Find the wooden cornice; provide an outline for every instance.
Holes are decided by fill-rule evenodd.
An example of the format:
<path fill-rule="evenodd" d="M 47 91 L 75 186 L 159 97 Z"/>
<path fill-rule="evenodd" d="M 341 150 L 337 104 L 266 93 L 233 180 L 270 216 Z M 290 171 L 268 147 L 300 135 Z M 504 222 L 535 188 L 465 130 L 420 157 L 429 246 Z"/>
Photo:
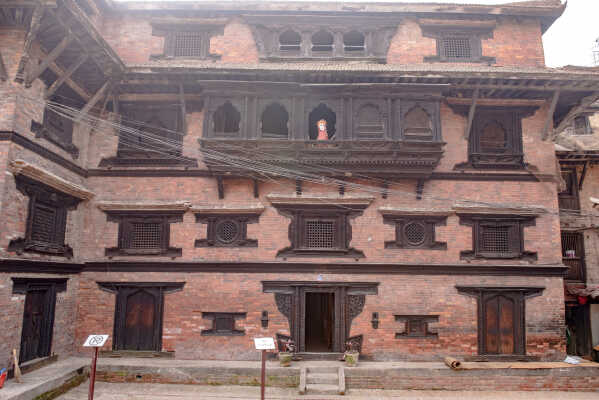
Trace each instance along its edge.
<path fill-rule="evenodd" d="M 107 212 L 114 211 L 126 212 L 131 211 L 155 212 L 164 211 L 177 211 L 186 212 L 191 206 L 191 201 L 161 202 L 119 202 L 103 201 L 96 204 L 100 210 Z"/>

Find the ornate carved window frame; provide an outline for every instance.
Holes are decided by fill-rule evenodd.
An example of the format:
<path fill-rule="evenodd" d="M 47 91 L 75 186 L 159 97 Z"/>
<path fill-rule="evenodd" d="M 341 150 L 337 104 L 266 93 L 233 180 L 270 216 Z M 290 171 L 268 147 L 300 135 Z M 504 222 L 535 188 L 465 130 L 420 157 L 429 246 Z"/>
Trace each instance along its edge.
<path fill-rule="evenodd" d="M 354 249 L 350 244 L 352 237 L 352 229 L 350 220 L 362 214 L 368 203 L 362 204 L 330 204 L 325 203 L 317 204 L 287 204 L 273 203 L 274 207 L 283 215 L 291 219 L 288 230 L 289 238 L 291 245 L 277 252 L 277 257 L 310 256 L 323 256 L 363 258 L 365 254 L 360 250 Z M 306 223 L 311 220 L 321 220 L 334 223 L 334 240 L 333 247 L 327 248 L 311 248 L 306 246 L 305 227 Z"/>
<path fill-rule="evenodd" d="M 288 139 L 293 137 L 293 119 L 294 117 L 292 113 L 293 109 L 293 102 L 290 98 L 278 97 L 269 97 L 267 98 L 257 98 L 257 104 L 258 110 L 256 118 L 256 130 L 255 137 L 265 139 Z M 281 136 L 265 135 L 262 131 L 262 116 L 267 107 L 273 103 L 277 103 L 283 107 L 284 107 L 288 114 L 287 129 L 288 133 L 286 138 Z"/>
<path fill-rule="evenodd" d="M 352 103 L 353 135 L 353 139 L 358 140 L 362 139 L 369 140 L 384 139 L 390 137 L 389 126 L 389 114 L 390 116 L 389 103 L 385 99 L 365 98 L 352 98 Z M 365 106 L 372 106 L 376 107 L 380 116 L 381 128 L 382 128 L 379 135 L 360 135 L 360 127 L 363 121 L 359 120 L 359 113 Z"/>
<path fill-rule="evenodd" d="M 224 34 L 224 28 L 227 21 L 224 19 L 207 19 L 198 21 L 183 22 L 156 20 L 151 22 L 152 28 L 152 35 L 164 37 L 164 42 L 163 53 L 149 56 L 152 59 L 174 58 L 197 59 L 207 59 L 218 60 L 221 56 L 217 54 L 210 53 L 210 41 L 212 37 Z M 178 35 L 195 35 L 199 36 L 200 44 L 200 55 L 177 55 L 176 43 Z"/>
<path fill-rule="evenodd" d="M 580 212 L 580 202 L 578 178 L 576 167 L 566 168 L 562 166 L 561 171 L 562 180 L 564 180 L 565 186 L 563 191 L 558 192 L 558 201 L 560 210 L 567 210 L 566 212 Z"/>
<path fill-rule="evenodd" d="M 395 321 L 400 322 L 404 322 L 404 330 L 395 334 L 395 339 L 410 338 L 421 338 L 438 339 L 438 333 L 429 330 L 429 323 L 434 323 L 439 321 L 439 315 L 408 315 L 394 314 Z"/>
<path fill-rule="evenodd" d="M 485 361 L 506 359 L 504 360 L 523 360 L 527 361 L 534 360 L 536 357 L 526 355 L 526 344 L 525 303 L 526 299 L 533 297 L 540 296 L 545 288 L 543 287 L 514 287 L 504 286 L 500 287 L 488 286 L 456 286 L 458 293 L 472 297 L 477 300 L 477 318 L 478 356 L 469 358 L 472 360 Z M 514 326 L 514 354 L 488 354 L 485 341 L 486 331 L 485 317 L 486 313 L 484 306 L 486 297 L 499 295 L 508 296 L 514 300 L 513 320 Z"/>
<path fill-rule="evenodd" d="M 488 21 L 480 23 L 471 22 L 467 24 L 460 20 L 461 24 L 456 25 L 456 21 L 420 21 L 420 26 L 424 37 L 436 39 L 437 55 L 424 56 L 424 62 L 448 62 L 471 63 L 481 63 L 494 64 L 496 61 L 495 57 L 483 56 L 482 51 L 482 39 L 492 39 L 495 26 L 495 21 Z M 468 40 L 470 48 L 470 58 L 454 57 L 449 57 L 446 55 L 445 40 L 454 38 Z"/>
<path fill-rule="evenodd" d="M 182 256 L 182 248 L 170 247 L 170 223 L 182 222 L 185 210 L 158 211 L 128 210 L 103 210 L 107 215 L 107 221 L 118 223 L 118 247 L 106 248 L 105 253 L 106 257 L 123 256 L 163 256 L 175 258 Z M 130 244 L 133 223 L 149 223 L 160 224 L 160 247 L 144 249 L 132 248 Z"/>
<path fill-rule="evenodd" d="M 76 160 L 79 156 L 79 148 L 72 143 L 74 123 L 68 118 L 51 111 L 49 108 L 45 108 L 43 118 L 42 124 L 39 123 L 33 120 L 31 122 L 31 131 L 35 134 L 36 138 L 43 138 L 54 144 L 68 153 Z M 58 132 L 53 126 L 51 122 L 52 117 L 60 119 L 71 137 L 71 141 L 64 140 L 64 136 L 65 132 Z"/>
<path fill-rule="evenodd" d="M 205 102 L 203 127 L 204 137 L 218 139 L 235 139 L 246 138 L 247 122 L 247 98 L 227 96 L 207 96 Z M 215 112 L 227 102 L 229 102 L 240 113 L 239 130 L 236 132 L 225 133 L 214 131 L 214 121 L 213 117 Z"/>
<path fill-rule="evenodd" d="M 257 247 L 258 243 L 257 239 L 252 239 L 247 237 L 247 224 L 258 223 L 260 215 L 263 209 L 251 211 L 234 213 L 215 210 L 213 211 L 195 212 L 196 222 L 199 223 L 207 224 L 207 237 L 204 239 L 197 239 L 195 242 L 195 247 Z M 218 233 L 224 228 L 223 224 L 227 224 L 230 230 L 236 233 L 233 238 L 225 237 Z"/>
<path fill-rule="evenodd" d="M 212 320 L 212 328 L 200 331 L 202 336 L 245 336 L 245 329 L 236 329 L 235 321 L 245 319 L 248 314 L 245 312 L 202 312 L 202 318 L 205 319 Z M 219 329 L 219 320 L 225 320 L 233 328 L 229 329 Z"/>
<path fill-rule="evenodd" d="M 399 135 L 396 139 L 434 142 L 442 141 L 441 129 L 440 110 L 440 101 L 428 101 L 404 99 L 399 99 L 399 111 L 396 115 L 396 126 L 401 127 L 398 131 Z M 430 118 L 432 130 L 431 135 L 421 135 L 406 132 L 409 127 L 406 124 L 405 116 L 415 107 L 420 107 L 427 113 Z"/>
<path fill-rule="evenodd" d="M 385 241 L 385 248 L 394 249 L 417 249 L 440 250 L 447 250 L 447 242 L 439 242 L 435 240 L 435 226 L 446 226 L 447 215 L 441 216 L 424 215 L 420 214 L 400 214 L 393 212 L 381 210 L 384 223 L 395 227 L 395 240 L 389 241 Z M 409 240 L 406 230 L 409 230 L 411 226 L 419 228 L 423 234 L 422 239 L 417 241 Z"/>
<path fill-rule="evenodd" d="M 397 22 L 386 18 L 363 16 L 359 17 L 320 16 L 316 15 L 306 16 L 275 16 L 271 18 L 263 16 L 248 16 L 243 16 L 251 28 L 262 61 L 279 62 L 305 60 L 363 60 L 377 62 L 386 62 L 387 53 L 391 39 L 397 28 Z M 331 52 L 312 51 L 312 36 L 322 30 L 326 30 L 333 35 L 333 47 Z M 281 50 L 279 44 L 279 36 L 290 29 L 300 34 L 301 38 L 299 51 L 289 51 Z M 364 49 L 360 51 L 353 51 L 347 50 L 342 36 L 356 30 L 364 35 Z"/>
<path fill-rule="evenodd" d="M 500 215 L 478 214 L 464 214 L 458 213 L 460 220 L 460 225 L 472 226 L 472 250 L 461 251 L 460 255 L 461 259 L 522 259 L 531 261 L 537 259 L 537 253 L 524 250 L 524 227 L 531 226 L 535 226 L 535 220 L 536 216 L 526 215 Z M 486 229 L 496 228 L 497 227 L 503 227 L 507 228 L 507 244 L 508 250 L 504 252 L 488 252 L 483 249 L 483 236 Z"/>
<path fill-rule="evenodd" d="M 40 182 L 20 174 L 15 176 L 16 187 L 20 192 L 29 197 L 28 213 L 25 237 L 12 240 L 9 244 L 8 251 L 14 251 L 19 254 L 23 252 L 34 252 L 59 256 L 70 258 L 74 255 L 71 247 L 65 243 L 65 238 L 68 210 L 74 210 L 82 199 L 70 195 L 57 190 Z M 53 232 L 49 234 L 54 238 L 49 241 L 42 241 L 35 239 L 34 228 L 34 222 L 36 218 L 36 213 L 40 208 L 44 208 L 54 214 Z"/>

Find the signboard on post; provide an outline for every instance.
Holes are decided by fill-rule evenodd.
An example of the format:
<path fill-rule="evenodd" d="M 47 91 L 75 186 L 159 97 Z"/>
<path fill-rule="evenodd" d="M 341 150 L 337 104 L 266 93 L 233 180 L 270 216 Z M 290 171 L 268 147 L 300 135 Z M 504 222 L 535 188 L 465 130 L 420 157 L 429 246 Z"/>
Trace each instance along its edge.
<path fill-rule="evenodd" d="M 88 400 L 93 400 L 96 370 L 97 359 L 98 355 L 98 351 L 106 342 L 109 336 L 110 335 L 95 334 L 89 335 L 83 345 L 85 347 L 90 347 L 94 348 L 94 352 L 92 357 L 92 361 L 89 382 L 90 380 L 89 387 L 88 396 Z"/>
<path fill-rule="evenodd" d="M 254 338 L 255 348 L 261 351 L 261 400 L 264 400 L 265 392 L 265 378 L 266 356 L 266 350 L 275 350 L 275 345 L 273 337 L 264 337 L 262 338 Z"/>

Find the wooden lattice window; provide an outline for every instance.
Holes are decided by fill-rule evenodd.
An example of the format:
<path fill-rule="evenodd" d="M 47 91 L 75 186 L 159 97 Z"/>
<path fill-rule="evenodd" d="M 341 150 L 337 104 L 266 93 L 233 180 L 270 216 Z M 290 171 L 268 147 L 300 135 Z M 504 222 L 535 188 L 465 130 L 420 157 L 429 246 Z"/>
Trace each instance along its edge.
<path fill-rule="evenodd" d="M 446 243 L 435 241 L 435 225 L 445 225 L 447 217 L 443 216 L 428 217 L 426 216 L 416 216 L 389 214 L 383 213 L 384 223 L 395 226 L 395 240 L 385 242 L 385 248 L 411 248 L 434 249 L 446 249 Z"/>
<path fill-rule="evenodd" d="M 253 213 L 225 214 L 206 213 L 196 212 L 196 222 L 207 224 L 207 239 L 197 239 L 194 247 L 255 247 L 259 244 L 256 239 L 251 239 L 247 237 L 247 223 L 257 223 L 261 210 Z"/>
<path fill-rule="evenodd" d="M 404 118 L 404 127 L 403 132 L 406 137 L 413 136 L 420 136 L 429 137 L 433 135 L 433 129 L 431 117 L 429 115 L 423 108 L 419 106 L 414 106 L 411 110 L 407 112 Z"/>
<path fill-rule="evenodd" d="M 120 255 L 160 255 L 174 257 L 180 256 L 182 252 L 180 248 L 174 248 L 169 246 L 170 238 L 170 223 L 178 222 L 182 222 L 182 211 L 164 212 L 148 212 L 141 211 L 137 212 L 129 211 L 111 211 L 106 211 L 109 221 L 119 223 L 118 236 L 118 247 L 105 249 L 105 254 L 110 257 Z"/>
<path fill-rule="evenodd" d="M 207 41 L 202 33 L 194 32 L 181 32 L 176 34 L 175 33 L 174 48 L 174 53 L 175 57 L 204 57 L 208 52 L 207 46 L 209 46 L 209 41 Z"/>
<path fill-rule="evenodd" d="M 481 132 L 479 137 L 480 147 L 483 153 L 500 153 L 505 151 L 507 143 L 507 135 L 506 131 L 499 123 L 495 121 L 491 121 L 483 128 Z"/>
<path fill-rule="evenodd" d="M 9 244 L 8 250 L 17 252 L 30 251 L 72 257 L 72 249 L 65 242 L 65 236 L 68 210 L 74 209 L 81 200 L 60 192 L 41 183 L 17 174 L 15 179 L 18 190 L 29 197 L 27 228 L 24 238 L 12 240 Z"/>
<path fill-rule="evenodd" d="M 536 259 L 536 253 L 525 251 L 524 248 L 523 227 L 527 226 L 534 225 L 534 217 L 522 216 L 523 217 L 499 216 L 469 216 L 465 215 L 461 216 L 460 223 L 473 226 L 473 251 L 462 251 L 462 258 L 476 257 L 481 258 L 527 258 Z"/>
<path fill-rule="evenodd" d="M 245 335 L 245 330 L 236 328 L 235 321 L 246 318 L 246 312 L 202 312 L 202 318 L 213 321 L 211 329 L 203 330 L 201 331 L 201 335 L 208 336 L 241 336 Z"/>
<path fill-rule="evenodd" d="M 470 38 L 464 37 L 445 37 L 442 39 L 442 53 L 443 57 L 447 58 L 462 59 L 470 59 L 472 56 L 472 51 L 471 47 Z"/>
<path fill-rule="evenodd" d="M 292 220 L 289 226 L 289 238 L 292 245 L 279 251 L 276 256 L 303 255 L 321 255 L 363 257 L 363 252 L 350 247 L 351 235 L 351 225 L 348 218 L 361 214 L 362 206 L 350 206 L 345 209 L 327 205 L 318 206 L 310 205 L 289 205 L 275 205 L 283 215 L 289 216 Z"/>
<path fill-rule="evenodd" d="M 575 232 L 561 231 L 562 259 L 563 263 L 569 267 L 568 273 L 566 279 L 572 281 L 584 282 L 585 278 L 585 262 L 584 235 L 579 232 Z"/>
<path fill-rule="evenodd" d="M 216 35 L 222 35 L 224 32 L 224 21 L 215 19 L 213 23 L 207 24 L 181 23 L 172 23 L 152 22 L 152 34 L 156 36 L 162 36 L 165 38 L 164 43 L 163 53 L 151 55 L 151 59 L 157 59 L 179 57 L 184 57 L 200 59 L 219 59 L 220 55 L 210 53 L 210 38 Z"/>
<path fill-rule="evenodd" d="M 31 121 L 31 130 L 39 137 L 43 138 L 71 154 L 75 158 L 77 158 L 79 154 L 79 150 L 73 143 L 73 121 L 68 117 L 59 113 L 49 108 L 44 109 L 43 123 L 41 124 L 35 121 Z M 66 105 L 72 106 L 70 103 Z"/>
<path fill-rule="evenodd" d="M 398 322 L 404 322 L 404 330 L 401 332 L 397 332 L 395 336 L 396 339 L 407 338 L 438 338 L 438 332 L 431 332 L 429 329 L 429 323 L 439 322 L 439 315 L 395 315 L 395 320 Z"/>

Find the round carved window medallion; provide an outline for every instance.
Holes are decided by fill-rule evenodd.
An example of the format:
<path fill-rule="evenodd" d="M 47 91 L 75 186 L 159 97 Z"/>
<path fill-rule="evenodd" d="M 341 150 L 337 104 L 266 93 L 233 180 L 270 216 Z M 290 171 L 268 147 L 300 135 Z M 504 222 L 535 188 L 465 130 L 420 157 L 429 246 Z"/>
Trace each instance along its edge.
<path fill-rule="evenodd" d="M 408 244 L 412 246 L 418 246 L 424 243 L 426 236 L 426 232 L 425 225 L 421 223 L 417 222 L 410 222 L 405 225 L 403 230 L 405 239 Z"/>
<path fill-rule="evenodd" d="M 236 221 L 232 220 L 224 220 L 217 223 L 216 230 L 216 239 L 221 242 L 227 244 L 232 243 L 237 240 L 238 236 L 240 232 L 239 225 Z"/>

